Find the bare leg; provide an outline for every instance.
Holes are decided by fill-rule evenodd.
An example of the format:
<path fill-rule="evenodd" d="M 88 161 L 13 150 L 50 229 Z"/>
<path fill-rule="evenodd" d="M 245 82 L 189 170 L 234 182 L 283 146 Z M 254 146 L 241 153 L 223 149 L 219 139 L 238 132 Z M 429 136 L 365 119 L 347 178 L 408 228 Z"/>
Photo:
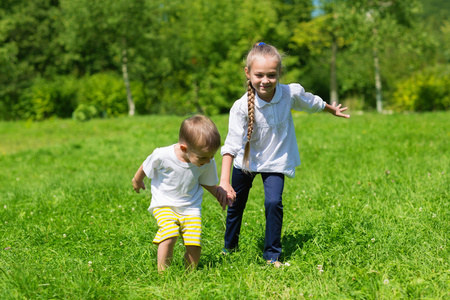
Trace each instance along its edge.
<path fill-rule="evenodd" d="M 173 237 L 165 240 L 160 243 L 159 242 L 157 256 L 158 271 L 161 272 L 171 265 L 173 254 L 174 247 L 178 237 Z"/>
<path fill-rule="evenodd" d="M 185 259 L 185 265 L 186 269 L 191 270 L 195 270 L 199 262 L 201 253 L 201 247 L 197 246 L 186 246 L 186 252 L 184 257 Z"/>

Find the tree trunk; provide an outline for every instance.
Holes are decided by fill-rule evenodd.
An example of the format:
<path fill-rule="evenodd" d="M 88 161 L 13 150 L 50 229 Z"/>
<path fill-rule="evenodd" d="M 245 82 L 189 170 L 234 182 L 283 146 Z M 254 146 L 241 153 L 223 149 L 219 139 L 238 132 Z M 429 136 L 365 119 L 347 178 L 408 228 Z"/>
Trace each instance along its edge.
<path fill-rule="evenodd" d="M 333 34 L 332 43 L 332 53 L 330 65 L 331 74 L 329 75 L 331 76 L 330 81 L 330 102 L 333 103 L 339 104 L 338 93 L 337 75 L 336 70 L 336 65 L 337 51 L 338 49 L 336 37 Z"/>
<path fill-rule="evenodd" d="M 129 110 L 129 116 L 134 116 L 135 112 L 135 103 L 134 103 L 131 90 L 128 76 L 127 63 L 127 51 L 125 47 L 122 52 L 122 72 L 127 94 L 127 99 Z"/>
<path fill-rule="evenodd" d="M 375 37 L 375 46 L 373 51 L 374 67 L 375 77 L 376 99 L 376 104 L 377 112 L 381 113 L 383 111 L 382 98 L 382 89 L 381 76 L 379 60 L 378 53 L 378 48 L 377 43 L 378 37 L 378 33 L 376 29 L 375 30 L 374 28 L 373 33 Z"/>

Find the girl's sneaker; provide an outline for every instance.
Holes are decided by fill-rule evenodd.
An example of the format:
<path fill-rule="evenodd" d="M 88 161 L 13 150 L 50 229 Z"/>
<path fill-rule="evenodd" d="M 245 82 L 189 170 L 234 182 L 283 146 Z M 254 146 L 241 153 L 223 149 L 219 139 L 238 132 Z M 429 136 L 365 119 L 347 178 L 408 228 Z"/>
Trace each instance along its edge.
<path fill-rule="evenodd" d="M 273 259 L 271 260 L 267 260 L 267 264 L 270 265 L 274 266 L 276 268 L 281 268 L 279 267 L 286 265 L 284 264 L 277 260 Z M 287 265 L 289 264 L 285 264 Z"/>

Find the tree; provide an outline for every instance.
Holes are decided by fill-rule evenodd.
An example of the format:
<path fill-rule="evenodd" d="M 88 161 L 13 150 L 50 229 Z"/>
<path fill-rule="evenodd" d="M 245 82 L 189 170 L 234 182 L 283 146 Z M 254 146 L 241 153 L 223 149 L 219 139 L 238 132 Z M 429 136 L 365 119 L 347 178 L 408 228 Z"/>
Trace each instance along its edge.
<path fill-rule="evenodd" d="M 145 0 L 127 1 L 99 1 L 81 0 L 77 1 L 61 0 L 61 4 L 64 21 L 64 29 L 60 35 L 67 51 L 66 56 L 81 74 L 93 73 L 110 69 L 121 70 L 127 94 L 127 100 L 129 108 L 129 115 L 134 115 L 135 107 L 129 81 L 129 71 L 130 61 L 136 53 L 136 49 L 144 40 L 144 29 L 151 21 L 149 15 L 145 13 L 148 7 Z"/>

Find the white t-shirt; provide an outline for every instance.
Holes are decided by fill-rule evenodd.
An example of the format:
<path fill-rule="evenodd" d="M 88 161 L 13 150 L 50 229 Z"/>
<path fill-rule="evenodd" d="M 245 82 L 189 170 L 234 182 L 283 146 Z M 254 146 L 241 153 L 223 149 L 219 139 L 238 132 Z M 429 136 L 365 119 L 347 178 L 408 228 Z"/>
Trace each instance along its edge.
<path fill-rule="evenodd" d="M 300 160 L 294 126 L 292 118 L 291 109 L 298 111 L 305 111 L 309 113 L 317 112 L 324 109 L 326 103 L 318 96 L 305 92 L 304 88 L 298 83 L 286 85 L 278 84 L 273 99 L 269 103 L 259 98 L 256 93 L 255 102 L 255 119 L 254 126 L 250 142 L 250 161 L 249 170 L 255 172 L 267 172 L 282 173 L 289 177 L 295 177 L 295 167 L 300 165 Z M 228 133 L 224 145 L 221 149 L 221 155 L 228 153 L 235 157 L 234 162 L 235 167 L 242 169 L 243 165 L 243 161 L 244 147 L 247 141 L 248 117 L 247 92 L 240 99 L 235 102 L 230 111 Z"/>
<path fill-rule="evenodd" d="M 217 170 L 214 158 L 208 163 L 199 168 L 193 164 L 180 161 L 175 154 L 175 145 L 158 148 L 143 162 L 143 170 L 147 177 L 151 179 L 151 191 L 152 195 L 151 204 L 148 210 L 152 212 L 155 207 L 170 207 L 179 214 L 188 215 L 201 215 L 201 207 L 203 192 L 201 184 L 209 186 L 217 185 L 218 179 Z"/>

